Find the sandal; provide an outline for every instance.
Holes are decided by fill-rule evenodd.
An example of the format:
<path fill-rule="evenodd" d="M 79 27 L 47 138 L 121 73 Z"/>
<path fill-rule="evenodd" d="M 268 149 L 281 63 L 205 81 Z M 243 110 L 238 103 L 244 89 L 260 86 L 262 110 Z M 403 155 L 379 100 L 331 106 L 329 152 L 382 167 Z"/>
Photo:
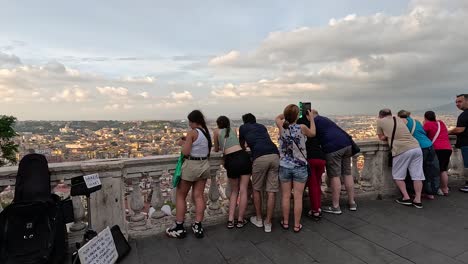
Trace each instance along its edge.
<path fill-rule="evenodd" d="M 227 228 L 230 229 L 234 228 L 235 227 L 234 222 L 235 221 L 227 221 Z"/>
<path fill-rule="evenodd" d="M 319 210 L 319 212 L 316 212 L 308 211 L 307 216 L 311 218 L 316 221 L 318 221 L 322 218 L 322 214 Z"/>
<path fill-rule="evenodd" d="M 289 224 L 285 224 L 283 220 L 281 220 L 280 223 L 281 227 L 285 230 L 288 230 L 289 228 Z"/>
<path fill-rule="evenodd" d="M 303 227 L 301 223 L 299 226 L 294 226 L 294 231 L 295 233 L 299 233 L 302 229 Z"/>
<path fill-rule="evenodd" d="M 237 228 L 241 228 L 248 224 L 248 220 L 247 222 L 244 218 L 242 221 L 238 221 L 236 226 Z"/>

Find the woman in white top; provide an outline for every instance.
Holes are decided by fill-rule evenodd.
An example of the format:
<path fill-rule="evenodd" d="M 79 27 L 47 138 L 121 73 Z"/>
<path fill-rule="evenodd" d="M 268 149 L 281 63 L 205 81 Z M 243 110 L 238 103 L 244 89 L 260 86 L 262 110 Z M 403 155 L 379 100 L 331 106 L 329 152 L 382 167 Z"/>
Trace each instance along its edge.
<path fill-rule="evenodd" d="M 178 145 L 183 146 L 182 151 L 185 157 L 182 169 L 181 179 L 177 187 L 176 198 L 176 222 L 172 227 L 167 229 L 166 233 L 169 237 L 178 238 L 183 238 L 187 235 L 184 226 L 184 220 L 186 212 L 186 196 L 192 187 L 192 194 L 196 209 L 195 221 L 192 225 L 192 230 L 197 238 L 203 238 L 204 232 L 201 223 L 203 221 L 206 204 L 203 196 L 206 182 L 210 175 L 209 156 L 212 144 L 208 129 L 203 114 L 198 110 L 194 110 L 188 115 L 189 125 L 191 129 L 187 132 L 187 136 L 180 139 Z"/>

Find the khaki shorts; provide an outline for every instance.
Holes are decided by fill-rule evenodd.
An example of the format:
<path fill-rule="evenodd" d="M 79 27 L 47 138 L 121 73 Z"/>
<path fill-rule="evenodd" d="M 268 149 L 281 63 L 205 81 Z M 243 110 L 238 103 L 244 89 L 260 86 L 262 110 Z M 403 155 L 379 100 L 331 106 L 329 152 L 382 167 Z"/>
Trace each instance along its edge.
<path fill-rule="evenodd" d="M 271 154 L 258 157 L 254 160 L 252 168 L 252 186 L 254 190 L 259 191 L 265 190 L 267 192 L 279 192 L 279 179 L 278 175 L 279 171 L 279 156 L 276 154 Z"/>
<path fill-rule="evenodd" d="M 209 160 L 191 160 L 185 159 L 183 164 L 182 166 L 182 170 L 181 179 L 191 182 L 208 179 L 210 176 L 210 167 Z"/>
<path fill-rule="evenodd" d="M 353 147 L 349 146 L 334 152 L 326 154 L 326 168 L 328 177 L 333 177 L 348 176 L 352 175 L 351 166 L 352 148 Z"/>

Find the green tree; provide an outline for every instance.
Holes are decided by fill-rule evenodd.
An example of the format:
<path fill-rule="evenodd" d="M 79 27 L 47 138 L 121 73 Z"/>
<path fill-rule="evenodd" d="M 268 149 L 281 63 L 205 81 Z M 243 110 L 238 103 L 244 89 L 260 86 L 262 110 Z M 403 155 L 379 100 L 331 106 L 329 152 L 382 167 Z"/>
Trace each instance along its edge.
<path fill-rule="evenodd" d="M 15 124 L 17 119 L 13 116 L 9 116 L 1 115 L 0 118 L 0 167 L 9 164 L 16 164 L 17 161 L 16 154 L 18 151 L 18 145 L 15 144 L 13 140 L 17 134 L 14 129 Z"/>

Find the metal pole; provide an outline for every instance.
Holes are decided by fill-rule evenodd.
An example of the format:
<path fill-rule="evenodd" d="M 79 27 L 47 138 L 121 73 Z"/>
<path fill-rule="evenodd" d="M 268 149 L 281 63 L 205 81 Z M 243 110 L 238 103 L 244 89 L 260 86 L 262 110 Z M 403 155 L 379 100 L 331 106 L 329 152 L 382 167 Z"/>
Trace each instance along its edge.
<path fill-rule="evenodd" d="M 88 230 L 92 230 L 91 214 L 90 195 L 88 195 L 90 194 L 86 195 L 87 205 L 87 216 L 88 226 Z"/>

